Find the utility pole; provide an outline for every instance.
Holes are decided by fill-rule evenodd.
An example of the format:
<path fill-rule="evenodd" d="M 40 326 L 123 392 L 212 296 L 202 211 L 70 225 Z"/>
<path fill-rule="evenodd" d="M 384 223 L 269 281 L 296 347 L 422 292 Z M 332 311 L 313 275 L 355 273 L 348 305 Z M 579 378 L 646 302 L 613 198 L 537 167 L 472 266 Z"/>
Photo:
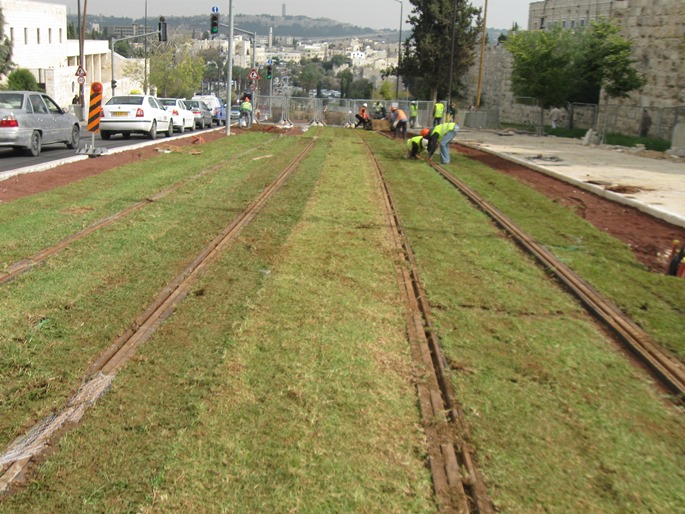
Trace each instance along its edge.
<path fill-rule="evenodd" d="M 481 91 L 482 85 L 482 80 L 484 60 L 484 56 L 487 34 L 486 24 L 487 18 L 488 0 L 485 0 L 484 8 L 483 25 L 481 47 L 480 61 L 479 70 L 479 74 L 477 88 L 477 93 L 475 106 L 477 110 L 480 108 Z"/>

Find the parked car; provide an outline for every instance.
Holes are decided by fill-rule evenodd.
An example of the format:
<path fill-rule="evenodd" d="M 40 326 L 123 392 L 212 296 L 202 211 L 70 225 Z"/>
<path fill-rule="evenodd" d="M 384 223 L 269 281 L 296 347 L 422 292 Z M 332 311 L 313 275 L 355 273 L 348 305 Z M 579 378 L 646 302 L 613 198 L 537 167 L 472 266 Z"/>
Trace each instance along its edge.
<path fill-rule="evenodd" d="M 129 138 L 132 133 L 143 133 L 150 139 L 156 139 L 158 132 L 164 132 L 167 136 L 171 136 L 173 132 L 173 124 L 171 115 L 158 101 L 154 96 L 133 94 L 112 97 L 103 107 L 100 122 L 100 135 L 103 140 L 108 140 L 114 133 L 121 133 L 124 138 Z"/>
<path fill-rule="evenodd" d="M 79 121 L 76 116 L 64 110 L 47 94 L 33 91 L 0 91 L 0 147 L 11 147 L 17 150 L 23 150 L 28 155 L 35 157 L 39 155 L 44 145 L 60 143 L 66 144 L 69 149 L 78 149 L 80 138 L 80 128 Z"/>
<path fill-rule="evenodd" d="M 189 109 L 194 113 L 196 127 L 203 129 L 206 127 L 210 127 L 212 123 L 212 115 L 210 110 L 207 105 L 203 101 L 199 100 L 185 100 L 184 102 Z"/>
<path fill-rule="evenodd" d="M 240 106 L 234 104 L 231 108 L 230 113 L 230 117 L 231 121 L 238 121 L 240 117 L 241 109 L 240 111 Z"/>
<path fill-rule="evenodd" d="M 195 116 L 193 112 L 187 108 L 183 99 L 165 98 L 158 98 L 160 103 L 171 115 L 173 128 L 182 134 L 187 129 L 191 131 L 195 131 Z"/>
<path fill-rule="evenodd" d="M 217 96 L 213 95 L 196 95 L 191 98 L 194 100 L 200 100 L 204 102 L 210 110 L 212 115 L 212 122 L 218 125 L 225 123 L 225 110 L 222 102 Z"/>

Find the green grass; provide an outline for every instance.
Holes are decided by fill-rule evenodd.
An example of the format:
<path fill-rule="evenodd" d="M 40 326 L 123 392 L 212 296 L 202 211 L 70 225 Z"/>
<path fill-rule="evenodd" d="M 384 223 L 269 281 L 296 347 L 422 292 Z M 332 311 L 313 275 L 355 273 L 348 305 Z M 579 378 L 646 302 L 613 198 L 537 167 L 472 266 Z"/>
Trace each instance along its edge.
<path fill-rule="evenodd" d="M 174 313 L 117 376 L 109 393 L 87 414 L 82 425 L 65 436 L 23 492 L 0 500 L 0 512 L 430 512 L 436 510 L 426 461 L 396 268 L 374 172 L 359 137 L 368 138 L 388 179 L 431 303 L 435 325 L 454 373 L 454 385 L 472 430 L 472 442 L 491 497 L 502 512 L 677 512 L 685 510 L 683 416 L 658 394 L 645 373 L 635 368 L 578 303 L 494 227 L 489 220 L 424 163 L 402 159 L 404 145 L 368 132 L 314 127 L 302 138 L 280 138 L 267 149 L 273 159 L 242 159 L 74 245 L 54 259 L 0 289 L 0 388 L 2 445 L 51 410 L 62 406 L 90 360 L 138 314 L 155 294 L 299 152 L 309 137 L 318 137 L 314 151 L 219 260 L 209 267 Z M 644 271 L 625 245 L 597 230 L 567 209 L 480 164 L 454 154 L 450 169 L 627 310 L 636 309 L 635 315 L 661 343 L 677 350 L 682 344 L 669 333 L 682 325 L 683 294 L 677 283 Z M 217 159 L 265 140 L 265 134 L 217 141 Z M 57 192 L 33 197 L 35 211 L 48 196 L 54 213 L 61 212 Z M 121 182 L 119 196 L 136 198 Z M 90 190 L 106 190 L 94 176 Z M 148 174 L 164 173 L 148 162 Z"/>
<path fill-rule="evenodd" d="M 88 416 L 88 422 L 62 440 L 61 451 L 50 457 L 28 491 L 0 502 L 0 512 L 96 511 L 113 512 L 280 512 L 296 509 L 314 512 L 429 512 L 434 510 L 416 406 L 409 352 L 404 336 L 404 319 L 375 184 L 366 159 L 359 155 L 349 160 L 360 145 L 351 131 L 334 145 L 327 137 L 226 254 L 205 276 L 169 321 L 115 380 L 113 389 Z"/>
<path fill-rule="evenodd" d="M 627 136 L 622 134 L 608 133 L 606 139 L 606 143 L 610 145 L 614 145 L 630 147 L 635 147 L 639 144 L 645 145 L 645 149 L 661 152 L 665 152 L 671 148 L 671 142 L 663 139 L 649 137 L 631 136 Z"/>
<path fill-rule="evenodd" d="M 505 512 L 673 512 L 685 509 L 685 474 L 681 465 L 684 452 L 682 414 L 663 403 L 646 376 L 635 369 L 573 299 L 506 239 L 502 237 L 470 203 L 423 163 L 397 162 L 391 145 L 383 141 L 381 152 L 387 156 L 384 166 L 432 305 L 440 337 L 455 373 L 455 384 L 473 430 L 480 465 L 497 506 Z M 544 244 L 555 241 L 564 258 L 585 275 L 617 295 L 627 295 L 662 279 L 642 271 L 623 244 L 601 233 L 561 207 L 480 164 L 455 156 L 449 168 Z M 661 290 L 661 307 L 676 311 L 684 306 L 682 289 L 673 286 L 670 298 Z M 564 253 L 570 237 L 581 250 Z M 683 322 L 659 317 L 653 323 Z M 610 258 L 614 253 L 622 259 L 617 262 Z M 625 297 L 622 306 L 634 300 Z"/>

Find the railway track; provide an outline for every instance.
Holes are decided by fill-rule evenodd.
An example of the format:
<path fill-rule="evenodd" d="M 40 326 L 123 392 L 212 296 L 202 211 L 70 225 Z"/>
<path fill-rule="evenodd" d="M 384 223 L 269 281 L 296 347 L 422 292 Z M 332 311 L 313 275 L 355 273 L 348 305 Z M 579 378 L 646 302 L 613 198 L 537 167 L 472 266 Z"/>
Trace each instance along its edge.
<path fill-rule="evenodd" d="M 246 225 L 248 225 L 286 181 L 317 142 L 313 139 L 291 163 L 287 165 L 275 180 L 218 235 L 196 257 L 153 301 L 133 323 L 131 327 L 97 358 L 90 367 L 80 388 L 63 409 L 38 423 L 26 434 L 14 442 L 0 457 L 0 494 L 5 493 L 25 475 L 34 461 L 42 455 L 47 448 L 54 445 L 64 432 L 78 423 L 87 410 L 107 390 L 118 370 L 122 368 L 138 347 L 150 338 L 156 330 L 173 312 L 174 306 L 184 299 L 198 275 L 215 261 Z"/>
<path fill-rule="evenodd" d="M 562 262 L 551 252 L 539 244 L 494 206 L 488 202 L 465 183 L 457 178 L 437 163 L 429 161 L 429 165 L 512 237 L 514 241 L 554 275 L 573 295 L 577 297 L 592 315 L 611 330 L 631 353 L 650 370 L 655 379 L 675 396 L 675 402 L 685 406 L 685 365 L 662 348 L 642 329 L 616 306 L 586 282 L 576 273 Z M 389 134 L 382 134 L 389 138 Z"/>
<path fill-rule="evenodd" d="M 495 512 L 488 497 L 484 481 L 476 466 L 474 452 L 470 441 L 470 432 L 463 413 L 454 396 L 449 367 L 444 357 L 438 337 L 431 321 L 431 310 L 418 273 L 418 267 L 395 208 L 395 204 L 380 167 L 366 141 L 364 141 L 381 186 L 388 223 L 401 266 L 397 268 L 398 280 L 405 307 L 408 336 L 414 361 L 418 367 L 417 388 L 420 408 L 427 436 L 429 460 L 435 494 L 441 511 L 448 512 L 483 514 Z"/>
<path fill-rule="evenodd" d="M 210 168 L 175 183 L 142 200 L 138 201 L 115 213 L 94 223 L 80 231 L 65 238 L 54 245 L 45 248 L 31 256 L 10 265 L 0 275 L 0 286 L 39 265 L 49 258 L 59 253 L 73 243 L 101 229 L 111 225 L 134 212 L 162 199 L 189 183 L 216 172 L 230 162 L 238 160 L 270 143 L 267 142 L 226 160 L 220 162 Z"/>

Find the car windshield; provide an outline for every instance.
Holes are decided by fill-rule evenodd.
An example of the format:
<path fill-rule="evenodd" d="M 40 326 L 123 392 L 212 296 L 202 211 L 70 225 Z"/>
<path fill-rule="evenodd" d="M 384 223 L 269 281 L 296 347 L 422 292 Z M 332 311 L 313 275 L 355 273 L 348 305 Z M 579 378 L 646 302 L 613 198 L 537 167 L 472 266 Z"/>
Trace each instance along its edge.
<path fill-rule="evenodd" d="M 140 96 L 115 96 L 108 101 L 106 105 L 142 105 L 143 103 L 144 97 Z"/>
<path fill-rule="evenodd" d="M 199 107 L 199 103 L 196 101 L 185 101 L 185 104 L 190 108 L 197 108 Z"/>
<path fill-rule="evenodd" d="M 174 99 L 159 99 L 160 103 L 165 106 L 175 106 L 176 104 L 176 100 Z"/>
<path fill-rule="evenodd" d="M 23 94 L 9 93 L 0 93 L 0 108 L 7 109 L 21 109 L 22 107 L 24 96 Z"/>

